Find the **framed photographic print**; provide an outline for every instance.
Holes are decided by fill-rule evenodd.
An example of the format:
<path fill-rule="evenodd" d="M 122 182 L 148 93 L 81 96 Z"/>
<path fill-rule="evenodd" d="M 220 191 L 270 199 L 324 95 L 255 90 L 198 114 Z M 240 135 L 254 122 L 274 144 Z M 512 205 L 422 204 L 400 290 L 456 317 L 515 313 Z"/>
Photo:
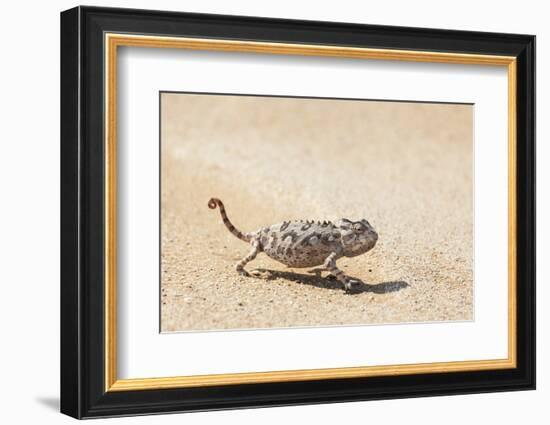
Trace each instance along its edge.
<path fill-rule="evenodd" d="M 61 246 L 61 412 L 79 418 L 533 389 L 535 385 L 535 110 L 535 36 L 119 9 L 79 7 L 61 13 Z"/>

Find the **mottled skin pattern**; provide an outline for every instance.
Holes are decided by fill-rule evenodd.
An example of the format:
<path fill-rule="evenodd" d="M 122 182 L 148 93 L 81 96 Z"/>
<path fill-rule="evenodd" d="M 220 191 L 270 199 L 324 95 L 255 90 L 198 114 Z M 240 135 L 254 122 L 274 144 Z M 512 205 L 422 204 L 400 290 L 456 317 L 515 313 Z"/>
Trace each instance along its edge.
<path fill-rule="evenodd" d="M 213 209 L 219 207 L 223 222 L 231 233 L 243 241 L 250 243 L 251 249 L 247 256 L 237 263 L 235 267 L 239 273 L 249 275 L 243 268 L 247 263 L 251 261 L 261 252 L 265 253 L 271 258 L 289 267 L 300 268 L 321 266 L 321 270 L 326 270 L 343 284 L 345 291 L 350 290 L 355 282 L 343 273 L 336 265 L 336 260 L 342 257 L 354 257 L 365 253 L 374 247 L 378 238 L 377 234 L 367 220 L 353 221 L 344 218 L 339 220 L 335 224 L 331 222 L 297 221 L 287 221 L 269 226 L 250 233 L 243 233 L 236 229 L 228 218 L 222 201 L 213 197 L 208 203 L 209 208 Z"/>

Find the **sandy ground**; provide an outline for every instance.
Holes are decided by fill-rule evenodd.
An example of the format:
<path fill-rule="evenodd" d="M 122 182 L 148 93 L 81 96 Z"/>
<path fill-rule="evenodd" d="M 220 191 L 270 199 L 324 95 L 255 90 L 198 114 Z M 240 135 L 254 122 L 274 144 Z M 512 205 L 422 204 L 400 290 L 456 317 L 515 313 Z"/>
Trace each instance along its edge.
<path fill-rule="evenodd" d="M 267 98 L 177 94 L 162 94 L 161 179 L 161 330 L 168 331 L 315 326 L 473 319 L 473 199 L 472 106 L 381 102 Z M 304 269 L 290 269 L 261 254 L 247 268 L 261 270 L 261 277 L 240 277 L 233 266 L 250 248 L 225 230 L 218 211 L 207 209 L 208 198 L 215 196 L 223 200 L 230 218 L 238 229 L 246 231 L 290 219 L 367 218 L 380 235 L 376 248 L 363 256 L 338 261 L 339 268 L 362 283 L 354 294 L 345 294 L 339 283 L 310 274 Z"/>

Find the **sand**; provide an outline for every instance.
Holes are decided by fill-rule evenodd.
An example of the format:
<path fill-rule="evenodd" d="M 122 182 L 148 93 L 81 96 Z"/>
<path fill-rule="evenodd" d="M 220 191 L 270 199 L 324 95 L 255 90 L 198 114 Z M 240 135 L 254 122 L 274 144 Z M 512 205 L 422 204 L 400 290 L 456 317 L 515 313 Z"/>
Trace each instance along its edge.
<path fill-rule="evenodd" d="M 161 328 L 163 332 L 253 328 L 270 328 L 473 320 L 473 115 L 472 106 L 391 102 L 349 101 L 175 94 L 161 94 Z M 258 271 L 259 277 L 239 276 L 233 265 L 249 251 L 248 245 L 232 236 L 223 226 L 218 210 L 207 209 L 208 198 L 215 196 L 223 200 L 230 218 L 238 229 L 246 231 L 290 219 L 367 218 L 380 235 L 376 247 L 365 255 L 337 261 L 340 268 L 361 283 L 353 294 L 346 294 L 339 283 L 310 273 L 305 269 L 291 269 L 260 254 L 246 269 Z"/>

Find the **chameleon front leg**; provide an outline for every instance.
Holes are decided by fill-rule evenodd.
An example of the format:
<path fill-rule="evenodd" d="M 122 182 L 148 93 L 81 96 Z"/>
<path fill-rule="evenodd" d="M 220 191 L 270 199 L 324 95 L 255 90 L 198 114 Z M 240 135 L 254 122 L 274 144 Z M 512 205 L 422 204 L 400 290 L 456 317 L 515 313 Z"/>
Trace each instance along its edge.
<path fill-rule="evenodd" d="M 252 247 L 249 253 L 241 260 L 236 264 L 235 268 L 238 273 L 245 275 L 249 275 L 247 274 L 249 273 L 244 270 L 244 266 L 251 261 L 255 259 L 257 255 L 260 251 L 260 245 L 258 240 L 255 240 L 251 242 Z"/>
<path fill-rule="evenodd" d="M 330 273 L 333 276 L 340 282 L 342 283 L 346 291 L 350 291 L 352 288 L 352 286 L 355 281 L 351 279 L 347 276 L 338 268 L 336 264 L 336 260 L 337 254 L 332 252 L 325 260 L 323 265 Z"/>

